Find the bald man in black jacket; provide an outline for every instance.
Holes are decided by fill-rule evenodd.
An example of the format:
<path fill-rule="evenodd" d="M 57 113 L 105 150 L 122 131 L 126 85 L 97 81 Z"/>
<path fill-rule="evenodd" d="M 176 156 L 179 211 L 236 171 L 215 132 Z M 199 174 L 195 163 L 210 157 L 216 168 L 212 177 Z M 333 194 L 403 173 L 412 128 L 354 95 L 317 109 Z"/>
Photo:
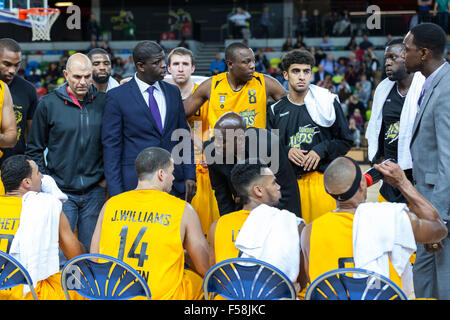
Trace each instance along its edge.
<path fill-rule="evenodd" d="M 206 156 L 212 186 L 218 203 L 219 211 L 221 216 L 225 214 L 238 210 L 243 206 L 238 203 L 238 196 L 231 183 L 231 171 L 236 163 L 241 162 L 245 159 L 257 159 L 263 163 L 267 164 L 275 174 L 277 182 L 281 187 L 281 198 L 277 207 L 280 209 L 285 209 L 301 217 L 301 210 L 299 192 L 295 174 L 289 161 L 283 145 L 279 143 L 278 136 L 270 131 L 262 129 L 250 127 L 247 128 L 245 122 L 239 114 L 233 112 L 229 112 L 222 115 L 216 123 L 214 130 L 215 137 L 214 137 L 204 143 L 204 152 Z"/>

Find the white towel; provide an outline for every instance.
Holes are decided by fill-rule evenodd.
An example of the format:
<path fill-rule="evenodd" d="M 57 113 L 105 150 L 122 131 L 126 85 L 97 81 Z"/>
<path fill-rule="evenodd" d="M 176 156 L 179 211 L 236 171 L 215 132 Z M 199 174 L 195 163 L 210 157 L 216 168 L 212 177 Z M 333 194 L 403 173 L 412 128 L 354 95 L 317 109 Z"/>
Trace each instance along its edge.
<path fill-rule="evenodd" d="M 10 254 L 15 258 L 26 268 L 30 275 L 34 286 L 40 281 L 46 279 L 59 271 L 59 223 L 62 206 L 62 202 L 52 195 L 30 191 L 25 194 L 22 198 L 22 209 L 20 217 L 20 223 L 10 248 Z M 24 286 L 24 296 L 29 290 L 28 286 Z"/>
<path fill-rule="evenodd" d="M 286 210 L 282 210 L 262 204 L 253 210 L 251 212 L 240 230 L 235 243 L 236 248 L 243 252 L 241 257 L 258 259 L 271 264 L 285 273 L 292 282 L 296 281 L 299 273 L 300 253 L 300 244 L 298 230 L 298 226 L 303 220 L 297 217 L 292 213 Z"/>
<path fill-rule="evenodd" d="M 353 225 L 353 255 L 356 268 L 361 268 L 371 270 L 389 278 L 389 258 L 397 274 L 402 278 L 402 286 L 407 296 L 411 296 L 412 292 L 412 267 L 409 260 L 411 256 L 416 250 L 416 244 L 406 205 L 402 203 L 364 203 L 359 205 L 355 213 Z"/>
<path fill-rule="evenodd" d="M 308 112 L 312 119 L 315 123 L 322 127 L 330 127 L 334 124 L 336 117 L 334 106 L 335 99 L 339 100 L 337 95 L 332 93 L 327 89 L 311 84 L 307 93 L 304 99 L 305 104 Z"/>
<path fill-rule="evenodd" d="M 68 200 L 68 199 L 67 195 L 62 192 L 57 185 L 55 181 L 51 176 L 47 175 L 43 175 L 41 189 L 42 187 L 42 192 L 53 195 L 64 203 L 64 202 Z"/>
<path fill-rule="evenodd" d="M 409 148 L 412 136 L 412 130 L 417 112 L 418 108 L 418 101 L 422 87 L 426 79 L 419 71 L 414 74 L 413 80 L 407 94 L 401 114 L 400 119 L 398 146 L 398 165 L 404 170 L 412 168 L 412 160 Z M 378 150 L 378 140 L 382 124 L 382 112 L 384 104 L 390 92 L 396 83 L 386 78 L 378 85 L 374 93 L 371 115 L 366 132 L 366 137 L 368 141 L 368 152 L 369 160 L 373 160 Z"/>

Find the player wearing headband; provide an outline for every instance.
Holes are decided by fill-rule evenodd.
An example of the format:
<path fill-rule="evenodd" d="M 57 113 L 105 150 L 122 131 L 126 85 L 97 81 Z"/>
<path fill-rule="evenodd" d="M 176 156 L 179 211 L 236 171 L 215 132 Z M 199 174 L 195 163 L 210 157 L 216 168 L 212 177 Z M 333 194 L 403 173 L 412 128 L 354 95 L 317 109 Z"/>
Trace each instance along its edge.
<path fill-rule="evenodd" d="M 359 167 L 353 159 L 346 157 L 339 157 L 330 164 L 324 174 L 324 183 L 326 190 L 337 202 L 337 209 L 323 215 L 306 226 L 302 234 L 301 246 L 305 260 L 305 266 L 310 282 L 325 272 L 342 267 L 350 267 L 353 262 L 353 222 L 355 213 L 359 205 L 366 201 L 367 191 L 366 180 Z M 388 161 L 374 167 L 383 174 L 385 182 L 399 189 L 410 205 L 406 212 L 409 218 L 416 243 L 434 243 L 447 236 L 447 228 L 434 207 L 422 196 L 418 192 L 407 178 L 401 168 L 395 163 Z M 397 285 L 401 286 L 401 279 L 389 261 L 390 277 Z M 374 203 L 374 205 L 384 208 L 382 203 Z"/>

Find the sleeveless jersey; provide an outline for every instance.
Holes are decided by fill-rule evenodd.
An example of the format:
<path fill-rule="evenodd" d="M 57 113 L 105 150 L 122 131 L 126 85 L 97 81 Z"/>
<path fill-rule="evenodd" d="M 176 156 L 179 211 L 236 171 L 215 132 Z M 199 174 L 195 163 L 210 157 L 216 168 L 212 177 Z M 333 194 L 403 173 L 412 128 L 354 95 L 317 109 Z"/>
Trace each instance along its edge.
<path fill-rule="evenodd" d="M 309 262 L 309 274 L 311 282 L 324 273 L 332 270 L 345 267 L 349 268 L 354 267 L 352 237 L 353 239 L 353 222 L 354 214 L 343 212 L 329 212 L 314 220 L 312 226 L 310 239 Z M 389 278 L 401 288 L 401 279 L 389 261 Z"/>
<path fill-rule="evenodd" d="M 197 111 L 194 115 L 190 116 L 187 120 L 191 128 L 194 135 L 194 148 L 195 162 L 198 166 L 202 159 L 203 141 L 204 142 L 210 139 L 210 129 L 208 121 L 208 100 Z M 199 85 L 195 83 L 194 88 L 191 94 L 193 94 Z M 196 169 L 201 169 L 200 167 Z M 203 170 L 206 172 L 208 170 Z"/>
<path fill-rule="evenodd" d="M 19 225 L 20 217 L 22 206 L 22 197 L 5 197 L 1 196 L 0 199 L 0 250 L 8 253 L 15 234 L 17 231 Z"/>
<path fill-rule="evenodd" d="M 212 76 L 208 116 L 209 123 L 212 129 L 220 116 L 227 112 L 232 111 L 241 115 L 246 122 L 248 127 L 266 128 L 266 113 L 267 107 L 266 103 L 267 97 L 266 92 L 264 75 L 255 71 L 253 78 L 245 84 L 243 88 L 238 91 L 232 90 L 227 78 L 227 72 Z"/>
<path fill-rule="evenodd" d="M 239 251 L 235 246 L 235 242 L 239 231 L 249 215 L 251 211 L 245 210 L 242 210 L 227 214 L 219 218 L 216 227 L 214 241 L 215 255 L 216 263 L 224 260 L 238 257 Z"/>
<path fill-rule="evenodd" d="M 151 290 L 152 298 L 156 300 L 183 299 L 184 251 L 180 233 L 180 226 L 186 204 L 186 202 L 164 192 L 156 190 L 132 190 L 113 197 L 106 203 L 101 231 L 100 247 L 99 253 L 115 257 L 125 262 L 137 270 L 147 282 Z"/>
<path fill-rule="evenodd" d="M 5 94 L 5 85 L 6 85 L 1 79 L 0 81 L 0 124 L 1 126 L 2 117 L 2 113 L 4 100 Z M 0 179 L 0 196 L 3 196 L 5 193 L 3 184 Z M 3 155 L 3 153 L 0 149 L 0 159 Z"/>

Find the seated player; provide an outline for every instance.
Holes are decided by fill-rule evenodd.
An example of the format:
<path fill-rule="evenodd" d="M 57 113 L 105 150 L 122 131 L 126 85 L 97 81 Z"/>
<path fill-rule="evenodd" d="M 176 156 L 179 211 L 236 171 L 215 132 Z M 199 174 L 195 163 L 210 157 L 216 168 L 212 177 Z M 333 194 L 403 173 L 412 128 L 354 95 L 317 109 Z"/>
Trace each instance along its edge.
<path fill-rule="evenodd" d="M 197 214 L 190 204 L 169 194 L 174 180 L 174 162 L 169 151 L 156 147 L 150 147 L 143 150 L 138 156 L 135 162 L 136 170 L 138 177 L 138 184 L 136 189 L 114 196 L 107 201 L 101 210 L 91 243 L 91 253 L 98 253 L 116 257 L 136 269 L 148 283 L 153 300 L 197 300 L 203 298 L 202 279 L 209 267 L 208 262 L 209 249 Z M 196 272 L 184 268 L 185 262 L 191 263 Z M 190 259 L 185 259 L 184 251 L 185 249 Z"/>
<path fill-rule="evenodd" d="M 252 210 L 262 204 L 273 207 L 277 205 L 281 197 L 280 188 L 272 171 L 266 165 L 258 164 L 251 164 L 247 162 L 244 164 L 236 164 L 231 173 L 231 180 L 239 198 L 239 202 L 243 205 L 242 210 L 236 211 L 222 216 L 216 221 L 211 226 L 209 237 L 210 247 L 210 266 L 227 259 L 236 258 L 240 255 L 235 243 L 239 232 Z M 297 281 L 301 288 L 305 288 L 306 284 L 304 280 L 301 263 L 300 264 L 300 272 Z M 305 225 L 302 221 L 298 226 L 299 238 Z"/>
<path fill-rule="evenodd" d="M 5 196 L 0 196 L 0 221 L 4 222 L 1 232 L 0 249 L 5 252 L 9 252 L 10 247 L 21 221 L 22 201 L 22 197 L 30 191 L 41 192 L 41 180 L 43 176 L 39 171 L 36 163 L 25 155 L 14 155 L 5 160 L 1 167 L 1 177 L 6 192 Z M 86 252 L 84 247 L 77 239 L 71 230 L 68 220 L 64 213 L 61 210 L 59 224 L 59 246 L 68 260 Z M 61 285 L 61 272 L 57 272 L 46 279 L 34 284 L 37 296 L 39 300 L 66 300 Z M 23 299 L 23 286 L 20 285 L 8 290 L 0 290 L 0 300 L 17 299 Z M 72 299 L 84 299 L 74 292 L 69 293 Z M 27 300 L 33 298 L 29 292 L 24 298 Z M 36 243 L 40 240 L 36 238 Z"/>
<path fill-rule="evenodd" d="M 350 158 L 344 157 L 339 157 L 332 162 L 324 173 L 324 182 L 327 192 L 337 198 L 337 207 L 335 211 L 326 213 L 306 226 L 301 236 L 301 248 L 304 254 L 305 262 L 305 268 L 311 282 L 323 273 L 342 267 L 350 267 L 342 264 L 346 262 L 352 263 L 354 259 L 353 254 L 353 228 L 354 216 L 358 206 L 366 201 L 367 191 L 367 186 L 365 178 L 356 162 Z M 434 207 L 415 189 L 402 170 L 397 164 L 389 161 L 374 167 L 384 175 L 384 181 L 399 189 L 410 205 L 410 210 L 406 211 L 410 221 L 415 240 L 419 243 L 433 243 L 438 242 L 447 236 L 447 228 Z M 400 277 L 389 261 L 389 278 L 402 288 L 402 283 Z M 373 205 L 384 209 L 383 203 L 374 203 Z"/>

